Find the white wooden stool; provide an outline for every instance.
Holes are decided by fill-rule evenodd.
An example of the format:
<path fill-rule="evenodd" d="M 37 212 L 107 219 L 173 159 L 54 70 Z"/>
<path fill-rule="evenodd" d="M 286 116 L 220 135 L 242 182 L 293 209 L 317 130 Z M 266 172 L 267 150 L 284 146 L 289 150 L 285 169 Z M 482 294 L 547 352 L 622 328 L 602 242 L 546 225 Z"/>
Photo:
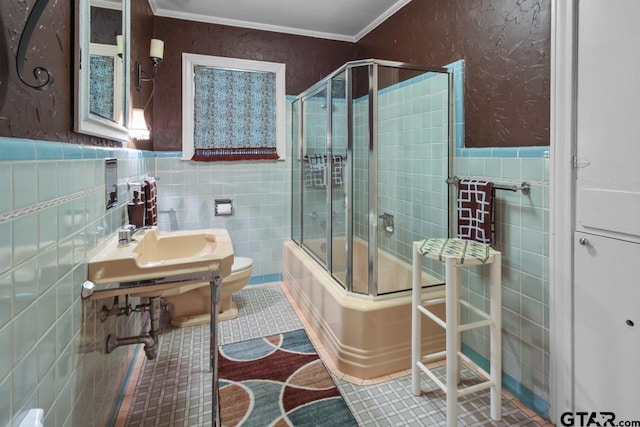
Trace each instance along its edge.
<path fill-rule="evenodd" d="M 417 396 L 421 395 L 420 380 L 421 371 L 434 381 L 446 394 L 447 416 L 447 426 L 457 426 L 457 403 L 458 397 L 490 388 L 490 413 L 492 420 L 499 421 L 501 417 L 501 253 L 484 244 L 469 240 L 440 238 L 413 242 L 412 324 L 412 382 L 413 394 Z M 486 313 L 459 298 L 460 290 L 459 268 L 474 265 L 490 264 L 490 314 Z M 490 374 L 485 371 L 461 352 L 461 332 L 484 326 L 490 326 Z M 422 290 L 421 285 L 422 261 L 423 256 L 445 263 L 445 298 L 422 302 L 421 298 Z M 424 314 L 446 330 L 446 351 L 421 356 L 421 319 L 420 314 Z M 458 390 L 460 362 L 464 362 L 482 375 L 486 381 Z M 441 381 L 425 366 L 428 362 L 441 358 L 446 356 L 446 385 Z M 465 324 L 460 324 L 459 303 L 485 319 Z M 425 307 L 444 302 L 446 307 L 445 323 Z"/>

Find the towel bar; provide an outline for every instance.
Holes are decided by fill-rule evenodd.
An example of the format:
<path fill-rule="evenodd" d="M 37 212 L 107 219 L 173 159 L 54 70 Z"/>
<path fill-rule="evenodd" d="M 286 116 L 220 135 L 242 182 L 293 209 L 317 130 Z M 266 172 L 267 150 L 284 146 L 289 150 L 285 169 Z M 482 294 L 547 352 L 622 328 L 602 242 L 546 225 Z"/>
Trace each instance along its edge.
<path fill-rule="evenodd" d="M 529 195 L 531 190 L 531 184 L 527 181 L 523 181 L 519 186 L 515 184 L 509 185 L 504 185 L 496 184 L 492 187 L 495 189 L 502 190 L 506 190 L 515 192 L 520 191 L 525 195 Z M 446 179 L 446 184 L 457 184 L 460 179 L 458 176 L 454 176 Z"/>

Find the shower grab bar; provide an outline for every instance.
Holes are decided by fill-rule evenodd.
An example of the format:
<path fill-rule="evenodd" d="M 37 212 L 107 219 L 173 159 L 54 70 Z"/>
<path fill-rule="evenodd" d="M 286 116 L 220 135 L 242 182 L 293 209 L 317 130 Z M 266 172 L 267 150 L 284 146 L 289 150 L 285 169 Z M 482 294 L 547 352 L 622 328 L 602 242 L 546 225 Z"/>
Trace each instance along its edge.
<path fill-rule="evenodd" d="M 523 181 L 519 186 L 515 184 L 509 185 L 494 184 L 493 189 L 512 191 L 514 192 L 521 191 L 525 195 L 529 195 L 531 190 L 531 184 L 527 181 Z M 452 176 L 454 177 L 447 178 L 446 181 L 447 184 L 457 184 L 461 179 L 457 176 Z"/>

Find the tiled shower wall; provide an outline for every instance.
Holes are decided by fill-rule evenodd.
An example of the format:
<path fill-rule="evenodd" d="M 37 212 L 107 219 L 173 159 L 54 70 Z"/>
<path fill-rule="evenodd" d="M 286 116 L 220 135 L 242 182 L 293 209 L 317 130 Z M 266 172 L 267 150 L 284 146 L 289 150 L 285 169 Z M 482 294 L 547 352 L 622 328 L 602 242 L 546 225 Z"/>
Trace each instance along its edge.
<path fill-rule="evenodd" d="M 134 179 L 152 170 L 154 159 L 131 150 L 108 150 L 83 146 L 6 138 L 0 138 L 0 181 L 3 187 L 0 202 L 0 347 L 3 353 L 0 362 L 0 425 L 9 425 L 20 420 L 28 408 L 43 408 L 45 426 L 92 425 L 101 426 L 109 424 L 127 375 L 135 346 L 118 348 L 110 355 L 105 354 L 105 339 L 108 334 L 135 335 L 140 333 L 144 320 L 140 315 L 112 317 L 101 323 L 99 314 L 103 304 L 111 308 L 112 300 L 81 301 L 80 286 L 87 276 L 87 260 L 122 223 L 127 192 L 126 183 L 128 178 Z M 105 213 L 105 157 L 118 157 L 119 204 Z"/>
<path fill-rule="evenodd" d="M 393 233 L 384 232 L 379 226 L 378 243 L 380 248 L 406 262 L 411 263 L 412 242 L 426 235 L 447 235 L 448 217 L 446 176 L 448 160 L 448 107 L 448 74 L 425 73 L 419 76 L 380 90 L 378 97 L 378 214 L 389 213 L 395 217 L 395 229 Z M 364 96 L 354 101 L 353 142 L 353 202 L 354 236 L 368 241 L 369 195 L 369 97 Z M 303 123 L 307 154 L 322 154 L 326 153 L 327 119 L 326 97 L 310 97 L 304 102 Z M 307 242 L 312 239 L 324 239 L 326 235 L 326 189 L 305 187 L 303 197 L 305 213 L 303 217 L 304 229 L 303 239 Z M 334 154 L 346 154 L 347 114 L 343 88 L 341 98 L 332 98 L 332 145 Z M 344 187 L 333 187 L 333 238 L 345 236 L 345 220 Z M 442 277 L 442 268 L 438 263 L 426 261 L 427 270 L 436 276 Z M 387 67 L 380 67 L 382 73 L 387 71 Z"/>
<path fill-rule="evenodd" d="M 419 76 L 380 91 L 378 105 L 378 216 L 388 212 L 394 216 L 394 233 L 384 231 L 382 220 L 378 219 L 378 247 L 409 264 L 412 260 L 412 243 L 427 236 L 448 236 L 448 191 L 446 179 L 448 169 L 449 137 L 449 74 L 425 73 Z M 444 277 L 444 270 L 440 263 L 425 260 L 423 264 L 427 272 L 439 279 Z"/>
<path fill-rule="evenodd" d="M 377 190 L 378 216 L 387 213 L 394 216 L 394 233 L 384 231 L 382 220 L 378 218 L 378 247 L 407 263 L 412 263 L 412 242 L 428 236 L 448 236 L 448 204 L 446 179 L 448 164 L 448 74 L 425 73 L 417 77 L 381 90 L 378 99 L 378 137 Z M 354 117 L 354 235 L 368 241 L 368 215 L 369 105 L 368 96 L 356 100 Z M 443 270 L 440 263 L 424 260 L 425 271 L 438 278 L 443 278 Z M 412 285 L 407 282 L 406 289 Z"/>

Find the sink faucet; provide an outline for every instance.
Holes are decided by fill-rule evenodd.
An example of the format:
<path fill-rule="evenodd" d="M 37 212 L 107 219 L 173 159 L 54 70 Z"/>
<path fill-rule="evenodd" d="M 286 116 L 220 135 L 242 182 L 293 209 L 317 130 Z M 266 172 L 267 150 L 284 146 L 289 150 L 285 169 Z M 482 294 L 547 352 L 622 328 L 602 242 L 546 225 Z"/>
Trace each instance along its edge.
<path fill-rule="evenodd" d="M 133 233 L 136 229 L 135 225 L 130 224 L 126 224 L 119 229 L 118 234 L 118 244 L 121 245 L 129 243 L 131 241 Z"/>
<path fill-rule="evenodd" d="M 131 241 L 134 234 L 139 231 L 142 230 L 150 229 L 150 226 L 146 226 L 138 228 L 132 224 L 126 224 L 121 227 L 118 232 L 118 244 L 121 245 L 127 244 Z"/>

